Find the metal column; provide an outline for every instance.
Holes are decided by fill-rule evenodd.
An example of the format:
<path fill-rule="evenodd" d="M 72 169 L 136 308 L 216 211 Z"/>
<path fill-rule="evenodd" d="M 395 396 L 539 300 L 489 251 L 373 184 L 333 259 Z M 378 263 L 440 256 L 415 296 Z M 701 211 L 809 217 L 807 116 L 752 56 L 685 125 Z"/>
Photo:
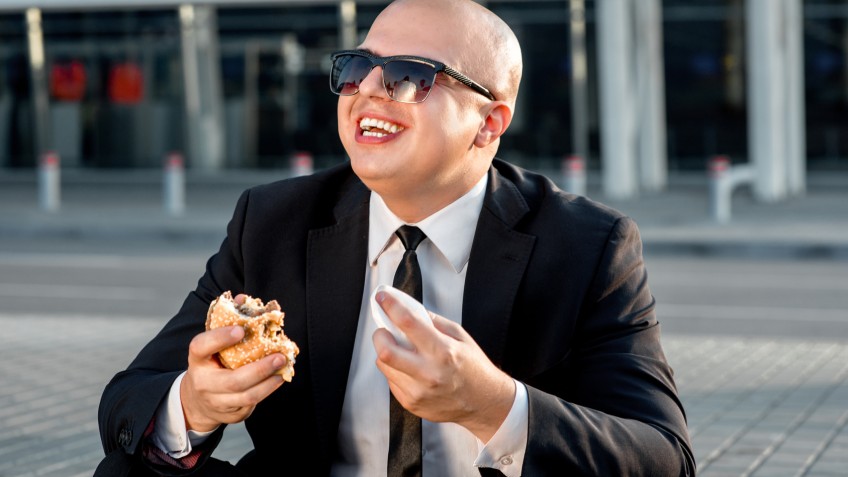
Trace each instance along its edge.
<path fill-rule="evenodd" d="M 603 191 L 606 196 L 615 199 L 625 199 L 635 197 L 640 189 L 655 191 L 663 189 L 667 181 L 666 125 L 662 44 L 662 23 L 661 4 L 659 0 L 604 0 L 597 3 L 601 124 L 602 166 Z"/>
<path fill-rule="evenodd" d="M 341 49 L 354 49 L 358 44 L 357 17 L 356 0 L 341 0 L 339 3 L 339 36 Z"/>
<path fill-rule="evenodd" d="M 786 27 L 786 102 L 786 142 L 787 186 L 789 195 L 801 195 L 805 192 L 806 176 L 806 148 L 805 119 L 803 39 L 803 8 L 801 0 L 784 0 L 786 11 L 784 19 Z"/>
<path fill-rule="evenodd" d="M 223 101 L 221 85 L 220 58 L 218 49 L 216 13 L 215 6 L 181 5 L 179 10 L 182 38 L 182 58 L 187 119 L 188 139 L 190 164 L 193 168 L 203 170 L 217 170 L 224 166 L 225 152 L 223 121 Z"/>
<path fill-rule="evenodd" d="M 803 68 L 801 48 L 802 20 L 800 0 L 749 0 L 746 6 L 747 36 L 749 65 L 748 86 L 749 115 L 748 119 L 750 159 L 756 170 L 754 189 L 757 199 L 766 202 L 774 202 L 785 198 L 791 192 L 799 193 L 803 192 L 805 157 L 803 91 Z"/>
<path fill-rule="evenodd" d="M 748 0 L 746 6 L 748 58 L 749 62 L 747 81 L 749 111 L 748 115 L 749 147 L 750 160 L 756 170 L 754 189 L 758 199 L 768 202 L 772 202 L 782 199 L 785 195 L 784 145 L 780 136 L 784 113 L 781 98 L 783 78 L 782 74 L 780 26 L 781 9 L 774 0 Z"/>
<path fill-rule="evenodd" d="M 34 129 L 34 155 L 37 163 L 43 155 L 52 148 L 50 125 L 49 99 L 47 87 L 47 80 L 45 68 L 45 54 L 41 10 L 37 8 L 26 9 L 25 18 L 27 30 L 29 63 L 31 83 L 31 95 L 33 107 Z"/>
<path fill-rule="evenodd" d="M 638 191 L 636 157 L 635 114 L 633 87 L 631 76 L 632 70 L 630 48 L 632 36 L 631 9 L 632 5 L 629 0 L 605 0 L 597 3 L 601 129 L 602 177 L 602 189 L 605 196 L 614 199 L 627 199 L 635 196 Z"/>
<path fill-rule="evenodd" d="M 637 95 L 639 169 L 642 189 L 648 191 L 659 191 L 665 188 L 667 181 L 667 161 L 666 128 L 662 34 L 662 17 L 660 0 L 640 0 L 634 10 L 636 18 L 636 67 Z"/>
<path fill-rule="evenodd" d="M 583 0 L 570 0 L 569 6 L 570 20 L 571 85 L 571 112 L 573 152 L 587 162 L 589 153 L 588 138 L 588 97 L 587 78 L 588 74 L 586 48 L 585 5 Z"/>

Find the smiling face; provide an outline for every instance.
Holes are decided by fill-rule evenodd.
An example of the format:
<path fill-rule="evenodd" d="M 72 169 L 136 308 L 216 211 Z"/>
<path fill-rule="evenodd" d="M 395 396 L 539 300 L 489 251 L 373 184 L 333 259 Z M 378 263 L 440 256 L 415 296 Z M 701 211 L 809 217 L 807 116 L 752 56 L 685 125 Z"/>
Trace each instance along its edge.
<path fill-rule="evenodd" d="M 338 105 L 339 134 L 355 172 L 369 188 L 380 194 L 395 214 L 410 222 L 418 221 L 441 209 L 467 192 L 486 172 L 495 152 L 480 141 L 480 131 L 487 123 L 487 115 L 493 103 L 477 92 L 441 73 L 424 103 L 406 104 L 391 100 L 386 94 L 381 78 L 382 68 L 373 69 L 360 86 L 358 95 L 340 97 Z M 432 2 L 404 2 L 392 4 L 378 17 L 360 48 L 379 56 L 415 55 L 443 62 L 487 87 L 487 78 L 475 76 L 473 61 L 468 60 L 474 52 L 470 38 L 458 24 L 457 15 L 432 6 Z"/>

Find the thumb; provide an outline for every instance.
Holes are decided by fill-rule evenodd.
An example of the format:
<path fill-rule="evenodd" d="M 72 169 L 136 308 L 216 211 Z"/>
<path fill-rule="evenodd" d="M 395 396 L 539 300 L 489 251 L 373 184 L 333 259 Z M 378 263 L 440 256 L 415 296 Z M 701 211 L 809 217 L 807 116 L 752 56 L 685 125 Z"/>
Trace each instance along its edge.
<path fill-rule="evenodd" d="M 209 360 L 214 355 L 220 351 L 236 344 L 244 338 L 245 330 L 239 326 L 227 326 L 203 332 L 194 337 L 189 346 L 189 363 Z"/>

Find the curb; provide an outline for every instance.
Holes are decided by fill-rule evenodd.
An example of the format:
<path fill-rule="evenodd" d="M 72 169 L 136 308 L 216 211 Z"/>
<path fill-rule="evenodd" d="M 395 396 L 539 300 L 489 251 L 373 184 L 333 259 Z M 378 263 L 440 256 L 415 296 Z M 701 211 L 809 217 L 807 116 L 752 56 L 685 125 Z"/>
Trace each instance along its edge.
<path fill-rule="evenodd" d="M 643 242 L 643 250 L 646 255 L 691 256 L 698 257 L 774 259 L 827 260 L 843 260 L 848 261 L 848 244 L 800 243 L 778 243 L 765 241 L 755 242 L 746 242 L 724 241 L 719 242 L 693 241 L 670 242 L 666 241 L 652 241 L 648 240 Z"/>

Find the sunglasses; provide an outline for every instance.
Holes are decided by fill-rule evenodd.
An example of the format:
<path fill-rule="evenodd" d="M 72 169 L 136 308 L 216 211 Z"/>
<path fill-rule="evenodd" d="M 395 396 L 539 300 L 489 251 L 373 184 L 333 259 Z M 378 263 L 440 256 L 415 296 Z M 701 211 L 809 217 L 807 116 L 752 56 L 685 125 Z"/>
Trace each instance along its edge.
<path fill-rule="evenodd" d="M 343 96 L 350 96 L 358 93 L 362 82 L 375 67 L 381 67 L 383 85 L 386 93 L 392 100 L 404 103 L 420 103 L 426 100 L 429 95 L 438 73 L 443 73 L 455 79 L 493 101 L 496 99 L 489 90 L 462 74 L 441 62 L 421 57 L 405 55 L 398 56 L 380 57 L 363 50 L 344 50 L 332 54 L 332 67 L 330 77 L 330 88 L 333 93 Z"/>

